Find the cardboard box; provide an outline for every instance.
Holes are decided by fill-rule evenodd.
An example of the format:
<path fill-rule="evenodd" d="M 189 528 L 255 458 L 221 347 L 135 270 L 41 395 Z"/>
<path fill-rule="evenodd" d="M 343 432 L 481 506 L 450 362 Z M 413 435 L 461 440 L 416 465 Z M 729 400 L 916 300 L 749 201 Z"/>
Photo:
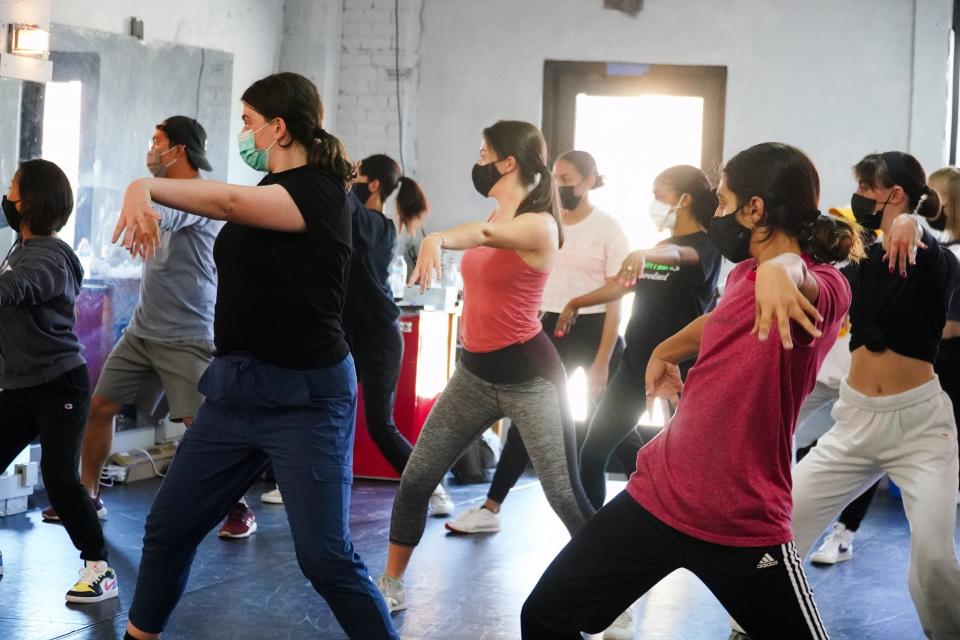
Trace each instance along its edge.
<path fill-rule="evenodd" d="M 108 459 L 105 471 L 118 482 L 127 483 L 149 479 L 165 473 L 175 453 L 177 444 L 172 442 L 158 445 L 144 449 L 136 449 L 125 452 L 119 452 L 114 454 Z"/>

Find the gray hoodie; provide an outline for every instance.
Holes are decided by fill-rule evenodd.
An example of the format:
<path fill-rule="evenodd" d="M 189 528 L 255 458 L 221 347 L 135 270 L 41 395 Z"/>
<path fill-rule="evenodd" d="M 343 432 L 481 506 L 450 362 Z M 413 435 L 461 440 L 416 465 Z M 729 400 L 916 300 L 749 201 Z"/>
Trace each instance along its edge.
<path fill-rule="evenodd" d="M 38 237 L 16 244 L 0 266 L 0 389 L 15 389 L 37 386 L 50 381 L 62 374 L 84 364 L 79 341 L 75 332 L 76 300 L 80 292 L 83 271 L 79 261 L 69 245 L 55 237 Z"/>

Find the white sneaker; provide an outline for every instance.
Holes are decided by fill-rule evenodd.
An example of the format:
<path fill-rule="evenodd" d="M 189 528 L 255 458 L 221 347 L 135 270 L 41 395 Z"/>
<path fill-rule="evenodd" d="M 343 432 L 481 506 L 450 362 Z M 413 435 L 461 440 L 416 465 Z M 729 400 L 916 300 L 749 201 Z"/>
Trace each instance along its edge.
<path fill-rule="evenodd" d="M 435 490 L 429 499 L 428 512 L 431 517 L 444 516 L 450 516 L 456 508 L 454 503 L 441 484 Z"/>
<path fill-rule="evenodd" d="M 395 579 L 382 575 L 376 582 L 377 586 L 384 598 L 390 613 L 401 611 L 407 608 L 405 600 L 405 589 L 402 579 Z"/>
<path fill-rule="evenodd" d="M 465 534 L 480 533 L 491 533 L 500 531 L 500 514 L 491 511 L 481 506 L 470 509 L 451 521 L 446 523 L 445 527 L 449 530 L 455 533 Z"/>
<path fill-rule="evenodd" d="M 603 633 L 602 640 L 634 640 L 636 634 L 635 621 L 632 605 L 621 614 L 617 618 Z"/>
<path fill-rule="evenodd" d="M 268 504 L 272 504 L 283 505 L 283 499 L 279 489 L 279 486 L 273 490 L 266 492 L 261 495 L 261 502 Z"/>
<path fill-rule="evenodd" d="M 80 570 L 80 579 L 67 593 L 65 598 L 67 602 L 76 603 L 94 603 L 117 597 L 119 593 L 118 582 L 115 572 L 108 565 L 106 561 L 86 561 L 84 568 Z"/>
<path fill-rule="evenodd" d="M 852 559 L 853 554 L 852 543 L 855 533 L 847 530 L 844 524 L 838 522 L 833 525 L 831 532 L 827 535 L 819 549 L 811 555 L 811 562 L 815 564 L 834 564 Z"/>

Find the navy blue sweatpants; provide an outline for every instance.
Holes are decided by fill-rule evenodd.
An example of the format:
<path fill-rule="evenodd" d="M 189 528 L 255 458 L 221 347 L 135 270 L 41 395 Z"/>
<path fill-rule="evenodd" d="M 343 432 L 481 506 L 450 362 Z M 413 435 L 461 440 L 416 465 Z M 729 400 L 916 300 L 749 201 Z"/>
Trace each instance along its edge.
<path fill-rule="evenodd" d="M 153 633 L 161 632 L 184 590 L 197 545 L 224 516 L 270 463 L 284 499 L 300 569 L 327 603 L 350 638 L 399 639 L 381 595 L 351 543 L 348 520 L 352 474 L 353 425 L 356 406 L 356 379 L 352 357 L 321 370 L 294 370 L 271 366 L 247 355 L 216 356 L 198 386 L 206 398 L 178 450 L 147 519 L 142 557 L 130 619 L 138 629 Z"/>

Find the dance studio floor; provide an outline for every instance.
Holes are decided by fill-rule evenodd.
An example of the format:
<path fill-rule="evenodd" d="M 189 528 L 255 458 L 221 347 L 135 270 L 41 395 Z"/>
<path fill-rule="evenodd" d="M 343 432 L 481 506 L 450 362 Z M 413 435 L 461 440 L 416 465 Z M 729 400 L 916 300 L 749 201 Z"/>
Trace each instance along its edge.
<path fill-rule="evenodd" d="M 457 537 L 446 535 L 442 519 L 431 519 L 407 576 L 409 609 L 395 618 L 404 640 L 513 640 L 519 638 L 519 611 L 525 596 L 567 537 L 564 529 L 549 508 L 536 480 L 526 477 L 504 506 L 503 532 L 481 536 Z M 247 540 L 222 542 L 212 532 L 200 546 L 186 593 L 172 617 L 164 639 L 219 639 L 344 638 L 332 615 L 297 568 L 283 508 L 259 504 L 259 493 L 272 487 L 261 482 L 249 494 L 258 518 L 259 531 Z M 96 605 L 76 606 L 63 604 L 63 594 L 75 579 L 80 562 L 61 526 L 42 523 L 36 504 L 28 513 L 0 519 L 0 545 L 7 574 L 0 581 L 0 639 L 9 640 L 107 640 L 121 637 L 133 592 L 144 519 L 158 481 L 148 481 L 103 491 L 110 514 L 105 526 L 113 567 L 119 572 L 121 598 Z M 923 637 L 907 591 L 908 528 L 899 502 L 880 493 L 858 534 L 853 561 L 828 569 L 807 568 L 820 609 L 832 639 L 912 640 Z M 639 602 L 637 638 L 664 640 L 727 639 L 726 615 L 706 589 L 689 574 L 678 571 Z M 375 576 L 384 566 L 391 505 L 396 484 L 359 480 L 354 487 L 352 527 L 355 545 Z M 452 486 L 451 492 L 460 509 L 481 500 L 487 485 Z M 611 483 L 610 492 L 621 489 L 623 483 Z"/>

